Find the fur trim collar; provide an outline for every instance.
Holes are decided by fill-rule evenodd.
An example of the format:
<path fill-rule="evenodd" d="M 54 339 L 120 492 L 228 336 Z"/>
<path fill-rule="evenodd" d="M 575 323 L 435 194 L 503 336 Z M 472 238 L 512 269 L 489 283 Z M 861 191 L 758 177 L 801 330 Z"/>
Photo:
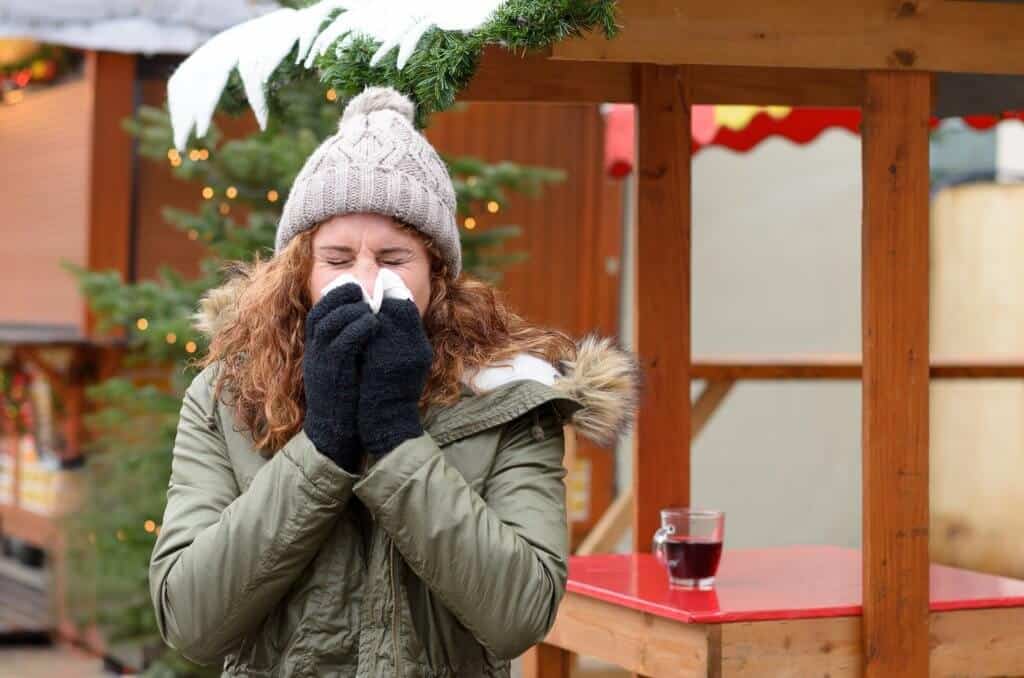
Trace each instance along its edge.
<path fill-rule="evenodd" d="M 633 426 L 637 412 L 641 375 L 639 364 L 634 354 L 616 345 L 611 338 L 588 335 L 577 341 L 575 359 L 563 361 L 557 366 L 531 354 L 520 353 L 509 362 L 489 366 L 471 374 L 464 375 L 463 382 L 474 394 L 487 393 L 513 381 L 524 380 L 538 381 L 558 392 L 561 396 L 577 401 L 581 406 L 572 416 L 572 424 L 580 434 L 603 446 L 611 445 Z M 236 275 L 222 285 L 207 292 L 192 320 L 196 329 L 209 336 L 216 334 L 234 316 L 235 302 L 244 281 Z"/>

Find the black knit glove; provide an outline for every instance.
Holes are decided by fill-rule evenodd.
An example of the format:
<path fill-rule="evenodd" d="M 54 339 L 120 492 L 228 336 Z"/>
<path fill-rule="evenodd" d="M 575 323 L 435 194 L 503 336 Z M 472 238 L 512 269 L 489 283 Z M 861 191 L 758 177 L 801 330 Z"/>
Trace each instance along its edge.
<path fill-rule="evenodd" d="M 340 467 L 353 474 L 358 472 L 363 457 L 358 438 L 357 413 L 359 396 L 358 379 L 364 348 L 379 323 L 363 296 L 361 288 L 356 283 L 348 283 L 328 292 L 311 309 L 306 318 L 303 370 L 306 410 L 303 429 L 318 451 L 330 458 Z"/>
<path fill-rule="evenodd" d="M 362 369 L 358 418 L 359 432 L 367 453 L 379 456 L 388 453 L 404 441 L 422 435 L 418 406 L 429 372 L 432 360 L 432 351 L 415 304 L 410 300 L 385 298 L 378 313 L 379 327 L 368 344 Z"/>

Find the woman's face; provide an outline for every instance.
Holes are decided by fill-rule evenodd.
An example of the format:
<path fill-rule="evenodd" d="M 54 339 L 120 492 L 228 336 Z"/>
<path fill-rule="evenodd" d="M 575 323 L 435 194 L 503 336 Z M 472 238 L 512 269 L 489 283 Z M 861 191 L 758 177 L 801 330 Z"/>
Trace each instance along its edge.
<path fill-rule="evenodd" d="M 319 300 L 322 288 L 341 273 L 351 273 L 371 295 L 379 271 L 385 267 L 400 276 L 410 291 L 422 318 L 430 298 L 430 264 L 428 252 L 420 239 L 400 227 L 390 217 L 369 213 L 336 216 L 322 223 L 313 236 L 313 264 L 309 282 L 311 296 L 314 303 Z"/>

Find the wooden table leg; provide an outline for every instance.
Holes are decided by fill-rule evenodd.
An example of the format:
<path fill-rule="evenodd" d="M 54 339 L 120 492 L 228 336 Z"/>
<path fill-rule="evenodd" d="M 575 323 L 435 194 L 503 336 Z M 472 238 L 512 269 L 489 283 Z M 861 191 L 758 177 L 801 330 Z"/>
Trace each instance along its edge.
<path fill-rule="evenodd" d="M 863 262 L 862 267 L 863 397 L 863 645 L 865 674 L 871 678 L 918 678 L 929 674 L 928 454 L 929 416 L 929 124 L 932 76 L 919 72 L 867 72 L 863 125 Z"/>
<path fill-rule="evenodd" d="M 522 678 L 569 678 L 572 654 L 567 651 L 551 645 L 541 644 L 532 648 L 522 656 Z"/>

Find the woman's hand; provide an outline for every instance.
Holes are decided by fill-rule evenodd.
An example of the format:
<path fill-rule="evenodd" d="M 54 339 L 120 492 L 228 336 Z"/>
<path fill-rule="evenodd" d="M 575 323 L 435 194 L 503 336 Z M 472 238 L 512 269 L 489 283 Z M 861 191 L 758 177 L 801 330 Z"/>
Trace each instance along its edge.
<path fill-rule="evenodd" d="M 367 342 L 380 323 L 364 300 L 361 288 L 357 284 L 349 283 L 330 291 L 313 306 L 306 318 L 303 373 L 306 402 L 306 413 L 303 429 L 319 451 L 329 457 L 340 467 L 353 474 L 359 471 L 362 455 L 358 437 L 357 414 L 359 399 L 359 368 Z"/>
<path fill-rule="evenodd" d="M 433 354 L 416 306 L 411 300 L 384 298 L 378 315 L 379 327 L 368 344 L 362 370 L 358 415 L 359 435 L 367 452 L 379 456 L 389 452 L 405 440 L 422 435 L 418 404 L 430 370 Z"/>

